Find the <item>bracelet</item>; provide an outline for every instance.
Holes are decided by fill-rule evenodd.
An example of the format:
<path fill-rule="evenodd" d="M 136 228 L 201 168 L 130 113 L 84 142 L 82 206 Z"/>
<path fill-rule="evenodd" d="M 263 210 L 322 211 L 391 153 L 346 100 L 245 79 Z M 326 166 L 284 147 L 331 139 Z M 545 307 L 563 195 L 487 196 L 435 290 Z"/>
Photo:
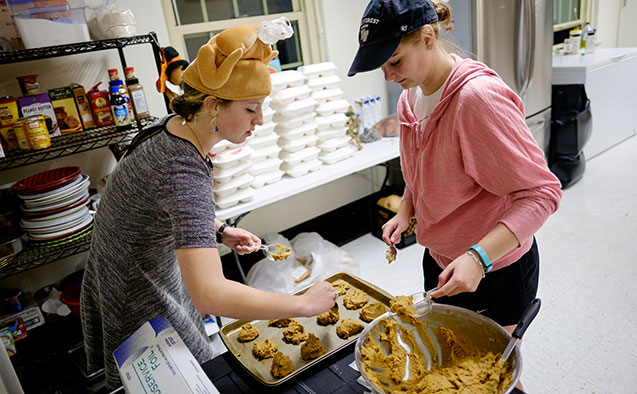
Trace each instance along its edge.
<path fill-rule="evenodd" d="M 470 256 L 476 264 L 480 267 L 482 274 L 482 278 L 484 278 L 486 273 L 485 270 L 484 266 L 481 262 L 471 251 L 467 251 L 466 254 Z"/>
<path fill-rule="evenodd" d="M 216 240 L 217 244 L 222 244 L 222 237 L 223 233 L 228 226 L 228 224 L 223 223 L 219 228 L 216 233 Z"/>
<path fill-rule="evenodd" d="M 469 250 L 474 250 L 479 256 L 481 261 L 484 266 L 486 272 L 488 273 L 493 267 L 492 263 L 488 256 L 482 247 L 480 247 L 477 243 L 469 248 Z"/>

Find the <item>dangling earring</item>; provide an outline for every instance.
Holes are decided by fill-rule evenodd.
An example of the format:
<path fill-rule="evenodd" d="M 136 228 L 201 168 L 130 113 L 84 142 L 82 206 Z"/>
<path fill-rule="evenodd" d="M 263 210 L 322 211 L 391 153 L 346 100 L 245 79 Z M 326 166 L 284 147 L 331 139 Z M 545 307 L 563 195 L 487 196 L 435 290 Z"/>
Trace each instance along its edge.
<path fill-rule="evenodd" d="M 429 50 L 431 50 L 433 47 L 433 45 L 428 45 L 427 48 Z"/>
<path fill-rule="evenodd" d="M 216 122 L 216 118 L 213 118 L 210 123 L 211 128 L 213 128 L 215 133 L 218 133 L 219 131 L 219 129 Z"/>

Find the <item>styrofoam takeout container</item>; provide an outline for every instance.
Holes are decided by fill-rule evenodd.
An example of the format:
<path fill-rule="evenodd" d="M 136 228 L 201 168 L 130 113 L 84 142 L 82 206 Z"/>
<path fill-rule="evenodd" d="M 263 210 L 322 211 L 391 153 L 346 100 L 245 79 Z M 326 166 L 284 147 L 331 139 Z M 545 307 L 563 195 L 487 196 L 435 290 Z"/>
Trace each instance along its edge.
<path fill-rule="evenodd" d="M 272 132 L 276 126 L 275 122 L 269 121 L 271 122 L 265 123 L 262 125 L 257 125 L 253 133 L 253 136 L 262 136 Z"/>
<path fill-rule="evenodd" d="M 290 140 L 301 137 L 305 135 L 314 135 L 317 129 L 316 123 L 311 123 L 303 124 L 296 128 L 290 130 L 276 131 L 280 136 Z"/>
<path fill-rule="evenodd" d="M 253 176 L 247 173 L 242 174 L 242 175 L 235 177 L 230 181 L 222 184 L 214 184 L 213 190 L 215 194 L 215 198 L 222 198 L 228 196 L 232 194 L 238 190 L 248 187 L 253 180 Z"/>
<path fill-rule="evenodd" d="M 316 101 L 318 105 L 322 104 L 327 101 L 333 101 L 341 99 L 345 93 L 339 88 L 334 88 L 330 89 L 326 89 L 315 91 L 309 96 Z"/>
<path fill-rule="evenodd" d="M 334 63 L 330 62 L 319 63 L 306 65 L 297 68 L 297 70 L 305 75 L 308 79 L 313 78 L 329 76 L 333 75 L 337 72 L 337 67 Z"/>
<path fill-rule="evenodd" d="M 300 85 L 302 86 L 286 88 L 272 95 L 272 108 L 276 110 L 282 108 L 296 100 L 300 100 L 304 99 L 309 98 L 312 91 L 307 85 Z"/>
<path fill-rule="evenodd" d="M 325 89 L 330 89 L 337 88 L 341 81 L 341 79 L 336 75 L 332 75 L 330 76 L 314 78 L 308 80 L 307 85 L 314 91 Z"/>
<path fill-rule="evenodd" d="M 279 169 L 273 171 L 265 173 L 255 176 L 253 181 L 250 186 L 253 188 L 260 188 L 268 184 L 272 184 L 280 181 L 284 174 L 284 172 Z"/>
<path fill-rule="evenodd" d="M 317 116 L 315 119 L 318 129 L 321 130 L 331 128 L 340 128 L 346 125 L 348 118 L 344 113 L 336 113 L 331 115 L 323 116 Z"/>
<path fill-rule="evenodd" d="M 347 112 L 349 106 L 349 102 L 345 99 L 333 101 L 328 101 L 324 103 L 317 106 L 315 110 L 320 116 L 328 116 L 334 114 L 343 113 Z"/>
<path fill-rule="evenodd" d="M 347 134 L 347 129 L 346 127 L 342 127 L 340 128 L 330 128 L 322 130 L 318 130 L 316 134 L 315 134 L 318 138 L 319 142 L 338 137 L 346 136 Z"/>
<path fill-rule="evenodd" d="M 273 93 L 284 89 L 288 87 L 296 87 L 302 85 L 305 81 L 305 77 L 300 71 L 289 70 L 270 74 L 271 79 L 272 91 Z"/>
<path fill-rule="evenodd" d="M 250 147 L 254 149 L 258 149 L 272 145 L 275 145 L 280 136 L 276 133 L 271 133 L 261 136 L 252 136 L 248 138 L 246 142 Z"/>
<path fill-rule="evenodd" d="M 272 144 L 274 145 L 267 146 L 259 149 L 255 149 L 250 157 L 250 161 L 253 163 L 261 161 L 269 158 L 278 157 L 279 153 L 282 149 L 276 144 Z"/>
<path fill-rule="evenodd" d="M 324 140 L 317 143 L 317 147 L 324 152 L 332 152 L 349 144 L 352 139 L 348 136 L 344 136 L 340 137 L 337 137 Z"/>
<path fill-rule="evenodd" d="M 239 161 L 247 158 L 252 154 L 253 150 L 250 146 L 245 145 L 239 148 L 224 151 L 213 155 L 209 155 L 214 166 L 218 168 L 226 168 L 235 165 Z"/>
<path fill-rule="evenodd" d="M 309 135 L 298 138 L 290 140 L 282 137 L 279 141 L 279 146 L 285 151 L 291 152 L 295 152 L 300 150 L 306 147 L 314 146 L 318 139 L 315 135 Z"/>
<path fill-rule="evenodd" d="M 322 162 L 318 159 L 310 161 L 302 162 L 296 165 L 292 165 L 285 163 L 280 168 L 289 176 L 293 177 L 297 177 L 305 175 L 310 172 L 317 171 L 322 166 Z"/>
<path fill-rule="evenodd" d="M 252 165 L 247 172 L 254 176 L 274 171 L 278 169 L 282 163 L 282 160 L 277 157 L 267 158 L 266 159 L 252 164 Z"/>
<path fill-rule="evenodd" d="M 284 151 L 280 153 L 279 158 L 283 160 L 284 164 L 290 166 L 294 166 L 299 164 L 304 161 L 313 161 L 317 159 L 319 154 L 322 151 L 316 147 L 308 147 L 296 152 L 288 152 Z"/>
<path fill-rule="evenodd" d="M 240 202 L 247 202 L 251 201 L 254 197 L 254 190 L 250 187 L 245 188 L 237 190 L 236 192 L 230 195 L 216 199 L 215 204 L 218 209 L 225 209 L 238 204 Z"/>
<path fill-rule="evenodd" d="M 263 121 L 265 125 L 266 124 L 272 121 L 274 114 L 275 116 L 276 111 L 273 109 L 269 107 L 267 108 L 262 110 Z"/>
<path fill-rule="evenodd" d="M 277 123 L 275 130 L 278 132 L 283 132 L 290 131 L 304 124 L 307 124 L 312 122 L 317 115 L 313 112 L 308 113 L 294 117 L 288 117 L 278 113 L 274 117 Z"/>
<path fill-rule="evenodd" d="M 319 155 L 319 160 L 326 164 L 332 164 L 346 159 L 352 156 L 355 151 L 354 147 L 349 144 L 332 152 L 321 152 Z"/>
<path fill-rule="evenodd" d="M 277 112 L 286 117 L 290 118 L 302 115 L 313 111 L 316 105 L 316 101 L 310 98 L 306 98 L 301 100 L 295 101 L 287 105 L 277 108 Z"/>
<path fill-rule="evenodd" d="M 241 160 L 237 162 L 236 161 L 235 165 L 222 168 L 215 168 L 213 174 L 214 184 L 223 184 L 229 182 L 232 178 L 240 175 L 246 172 L 252 164 L 249 160 Z"/>

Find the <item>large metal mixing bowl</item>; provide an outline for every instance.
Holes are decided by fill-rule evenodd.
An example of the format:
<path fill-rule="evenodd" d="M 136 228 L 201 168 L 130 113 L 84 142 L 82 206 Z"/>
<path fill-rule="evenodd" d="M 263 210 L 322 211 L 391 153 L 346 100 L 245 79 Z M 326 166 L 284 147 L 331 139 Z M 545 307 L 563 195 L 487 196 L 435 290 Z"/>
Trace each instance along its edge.
<path fill-rule="evenodd" d="M 467 309 L 453 306 L 433 303 L 432 311 L 421 319 L 430 330 L 426 330 L 435 343 L 442 342 L 444 338 L 435 338 L 438 327 L 444 327 L 453 331 L 457 337 L 465 337 L 471 340 L 485 354 L 489 352 L 500 355 L 504 350 L 512 336 L 493 320 Z M 357 366 L 368 385 L 373 388 L 374 393 L 384 394 L 387 392 L 381 388 L 374 386 L 364 373 L 361 364 L 361 348 L 368 339 L 368 333 L 377 325 L 380 320 L 390 315 L 387 313 L 380 316 L 370 323 L 361 334 L 356 342 L 355 353 Z M 512 392 L 521 375 L 522 365 L 520 349 L 516 346 L 507 361 L 507 369 L 512 372 L 513 381 L 504 393 Z M 444 355 L 437 355 L 441 352 L 440 347 L 427 348 L 431 360 L 444 359 Z"/>

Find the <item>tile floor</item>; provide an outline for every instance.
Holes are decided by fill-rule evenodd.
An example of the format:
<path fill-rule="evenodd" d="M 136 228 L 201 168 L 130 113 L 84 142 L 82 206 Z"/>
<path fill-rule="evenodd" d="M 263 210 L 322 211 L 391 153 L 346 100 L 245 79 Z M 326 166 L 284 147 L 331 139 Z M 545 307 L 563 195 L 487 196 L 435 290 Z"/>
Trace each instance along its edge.
<path fill-rule="evenodd" d="M 637 260 L 637 156 L 637 137 L 632 137 L 589 161 L 583 178 L 564 192 L 560 208 L 536 234 L 541 257 L 541 277 L 538 297 L 542 298 L 542 309 L 524 336 L 522 381 L 526 392 L 535 394 L 554 393 L 611 394 L 637 393 Z M 359 276 L 396 295 L 414 293 L 423 289 L 421 261 L 424 248 L 418 244 L 399 250 L 398 261 L 388 266 L 384 258 L 385 244 L 369 234 L 343 246 L 360 264 Z"/>

